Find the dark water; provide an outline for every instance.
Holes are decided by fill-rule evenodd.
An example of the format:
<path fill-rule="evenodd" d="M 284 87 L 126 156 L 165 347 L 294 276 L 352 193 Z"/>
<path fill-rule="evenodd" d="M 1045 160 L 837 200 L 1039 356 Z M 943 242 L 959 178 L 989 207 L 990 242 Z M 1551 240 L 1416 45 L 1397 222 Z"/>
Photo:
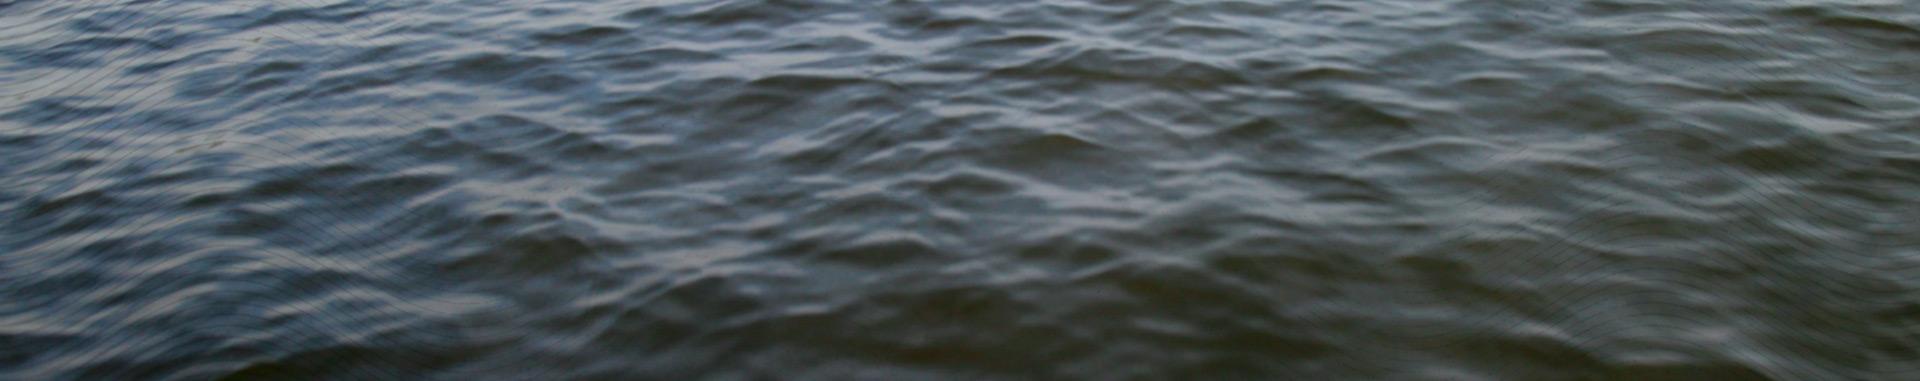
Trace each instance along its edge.
<path fill-rule="evenodd" d="M 1920 8 L 1903 1 L 850 1 L 0 1 L 0 378 L 657 379 L 1920 379 L 1920 149 Z"/>

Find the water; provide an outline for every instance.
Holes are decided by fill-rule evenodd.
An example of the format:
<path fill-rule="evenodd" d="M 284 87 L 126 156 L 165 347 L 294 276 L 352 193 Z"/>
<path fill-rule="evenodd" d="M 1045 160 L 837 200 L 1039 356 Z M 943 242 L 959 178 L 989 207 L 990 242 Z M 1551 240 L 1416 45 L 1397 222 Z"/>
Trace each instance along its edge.
<path fill-rule="evenodd" d="M 841 379 L 1913 379 L 1920 374 L 1920 272 L 1913 197 L 1920 188 L 1920 9 L 1901 1 L 880 1 L 84 1 L 0 0 L 0 379 L 414 378 Z"/>

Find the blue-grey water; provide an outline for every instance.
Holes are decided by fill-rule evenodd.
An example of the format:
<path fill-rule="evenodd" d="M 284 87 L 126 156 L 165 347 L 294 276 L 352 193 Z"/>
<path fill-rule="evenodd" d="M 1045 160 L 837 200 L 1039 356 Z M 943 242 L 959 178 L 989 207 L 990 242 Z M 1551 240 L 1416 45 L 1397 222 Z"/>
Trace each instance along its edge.
<path fill-rule="evenodd" d="M 1631 379 L 1920 379 L 1920 6 L 1910 1 L 1128 0 L 668 0 L 370 1 L 348 0 L 0 0 L 0 379 L 1090 379 Z"/>

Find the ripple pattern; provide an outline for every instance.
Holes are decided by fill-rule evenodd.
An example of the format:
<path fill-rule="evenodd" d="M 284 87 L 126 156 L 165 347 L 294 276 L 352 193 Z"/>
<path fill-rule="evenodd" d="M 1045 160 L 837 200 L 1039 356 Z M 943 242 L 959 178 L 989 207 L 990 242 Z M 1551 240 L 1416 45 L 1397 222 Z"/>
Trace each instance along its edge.
<path fill-rule="evenodd" d="M 1251 379 L 1916 379 L 1920 368 L 1920 112 L 1920 9 L 1902 1 L 1342 1 L 1134 0 L 984 1 L 848 0 L 466 1 L 0 0 L 0 379 Z"/>

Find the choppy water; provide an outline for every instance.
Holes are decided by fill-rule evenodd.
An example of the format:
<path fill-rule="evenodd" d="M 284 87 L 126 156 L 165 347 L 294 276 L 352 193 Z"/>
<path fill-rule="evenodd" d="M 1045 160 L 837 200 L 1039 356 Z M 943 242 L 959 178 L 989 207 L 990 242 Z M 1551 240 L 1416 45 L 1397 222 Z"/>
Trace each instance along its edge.
<path fill-rule="evenodd" d="M 1912 379 L 1920 376 L 1920 192 L 1920 9 L 1903 1 L 909 1 L 905 0 L 495 1 L 0 1 L 0 375 L 3 379 L 239 378 L 1046 379 L 1392 378 L 1397 379 Z"/>

